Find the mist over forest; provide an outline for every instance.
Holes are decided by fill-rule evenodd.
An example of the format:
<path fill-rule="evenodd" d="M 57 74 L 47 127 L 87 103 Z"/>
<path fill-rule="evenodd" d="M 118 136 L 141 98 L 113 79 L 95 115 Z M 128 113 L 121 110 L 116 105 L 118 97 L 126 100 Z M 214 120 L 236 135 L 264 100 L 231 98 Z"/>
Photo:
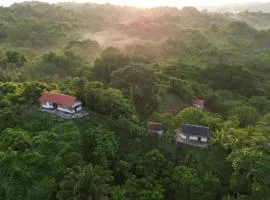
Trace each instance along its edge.
<path fill-rule="evenodd" d="M 138 8 L 108 4 L 91 4 L 26 2 L 13 4 L 9 7 L 0 7 L 0 200 L 169 200 L 270 200 L 270 28 L 270 3 L 231 5 L 217 8 L 173 7 Z M 80 100 L 83 110 L 90 115 L 84 117 L 67 119 L 53 114 L 56 107 L 54 101 L 49 112 L 42 112 L 40 98 L 45 92 L 69 95 Z M 190 145 L 186 142 L 177 143 L 177 134 L 189 126 L 207 128 L 209 132 L 205 148 L 201 148 L 202 138 L 197 136 L 199 145 Z M 203 102 L 205 105 L 197 105 L 193 102 Z"/>

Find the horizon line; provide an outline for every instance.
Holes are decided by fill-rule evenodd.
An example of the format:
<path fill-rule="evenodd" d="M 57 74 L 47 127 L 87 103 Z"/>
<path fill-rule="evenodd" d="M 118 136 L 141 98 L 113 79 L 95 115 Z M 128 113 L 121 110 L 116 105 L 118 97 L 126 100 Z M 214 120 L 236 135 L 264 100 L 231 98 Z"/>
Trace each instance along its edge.
<path fill-rule="evenodd" d="M 226 6 L 240 5 L 257 4 L 261 4 L 270 3 L 270 1 L 266 1 L 254 2 L 256 1 L 250 2 L 244 2 L 232 3 L 228 3 L 217 5 L 198 5 L 190 4 L 174 5 L 164 4 L 149 6 L 142 6 L 129 4 L 125 4 L 106 2 L 94 2 L 96 1 L 88 2 L 79 2 L 62 0 L 56 0 L 56 2 L 49 2 L 45 0 L 33 0 L 35 1 L 28 0 L 24 1 L 14 2 L 7 4 L 1 4 L 1 2 L 0 1 L 0 6 L 5 7 L 10 7 L 15 4 L 34 3 L 41 3 L 53 5 L 62 4 L 91 4 L 106 5 L 106 4 L 125 7 L 143 8 L 147 9 L 163 7 L 179 8 L 188 7 L 194 7 L 199 9 L 214 8 L 220 8 Z"/>

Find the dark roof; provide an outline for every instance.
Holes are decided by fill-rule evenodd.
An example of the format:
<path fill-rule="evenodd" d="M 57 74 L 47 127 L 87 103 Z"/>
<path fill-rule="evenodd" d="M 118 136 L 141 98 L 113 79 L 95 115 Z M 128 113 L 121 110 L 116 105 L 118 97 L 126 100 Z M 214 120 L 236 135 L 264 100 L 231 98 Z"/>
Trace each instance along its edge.
<path fill-rule="evenodd" d="M 151 130 L 155 130 L 160 131 L 158 130 L 163 130 L 164 128 L 162 123 L 152 122 L 148 122 L 147 124 L 147 128 Z"/>
<path fill-rule="evenodd" d="M 184 135 L 188 135 L 201 136 L 208 137 L 209 133 L 209 128 L 207 127 L 202 126 L 190 125 L 183 125 L 182 129 L 182 133 L 186 134 Z"/>
<path fill-rule="evenodd" d="M 57 93 L 44 92 L 39 99 L 40 102 L 49 102 L 58 104 L 66 106 L 72 106 L 76 101 L 76 97 L 71 96 Z"/>

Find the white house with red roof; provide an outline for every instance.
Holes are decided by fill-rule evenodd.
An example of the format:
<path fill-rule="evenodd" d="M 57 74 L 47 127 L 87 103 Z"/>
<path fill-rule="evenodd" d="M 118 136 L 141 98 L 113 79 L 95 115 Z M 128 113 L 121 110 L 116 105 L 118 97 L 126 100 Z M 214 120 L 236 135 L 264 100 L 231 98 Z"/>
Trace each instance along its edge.
<path fill-rule="evenodd" d="M 76 97 L 71 96 L 63 94 L 47 92 L 43 92 L 45 93 L 42 93 L 40 98 L 39 99 L 40 105 L 42 109 L 55 110 L 61 111 L 69 114 L 73 114 L 78 112 L 82 110 L 82 103 L 79 101 L 78 101 Z"/>
<path fill-rule="evenodd" d="M 193 101 L 193 106 L 201 109 L 204 109 L 205 105 L 205 100 L 199 99 Z"/>

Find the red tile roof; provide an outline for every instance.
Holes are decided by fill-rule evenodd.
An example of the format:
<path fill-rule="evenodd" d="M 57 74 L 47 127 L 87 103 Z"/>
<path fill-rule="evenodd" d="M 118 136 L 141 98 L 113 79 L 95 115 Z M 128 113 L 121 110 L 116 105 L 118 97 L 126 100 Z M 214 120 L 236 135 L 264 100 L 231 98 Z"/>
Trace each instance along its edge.
<path fill-rule="evenodd" d="M 57 93 L 44 92 L 39 99 L 40 102 L 50 102 L 66 106 L 72 106 L 76 101 L 76 97 L 71 96 Z"/>
<path fill-rule="evenodd" d="M 193 104 L 203 106 L 205 105 L 205 100 L 197 99 L 198 100 L 194 100 L 193 103 Z"/>
<path fill-rule="evenodd" d="M 163 128 L 163 127 L 162 123 L 152 122 L 147 122 L 147 128 L 153 130 L 162 130 Z"/>

